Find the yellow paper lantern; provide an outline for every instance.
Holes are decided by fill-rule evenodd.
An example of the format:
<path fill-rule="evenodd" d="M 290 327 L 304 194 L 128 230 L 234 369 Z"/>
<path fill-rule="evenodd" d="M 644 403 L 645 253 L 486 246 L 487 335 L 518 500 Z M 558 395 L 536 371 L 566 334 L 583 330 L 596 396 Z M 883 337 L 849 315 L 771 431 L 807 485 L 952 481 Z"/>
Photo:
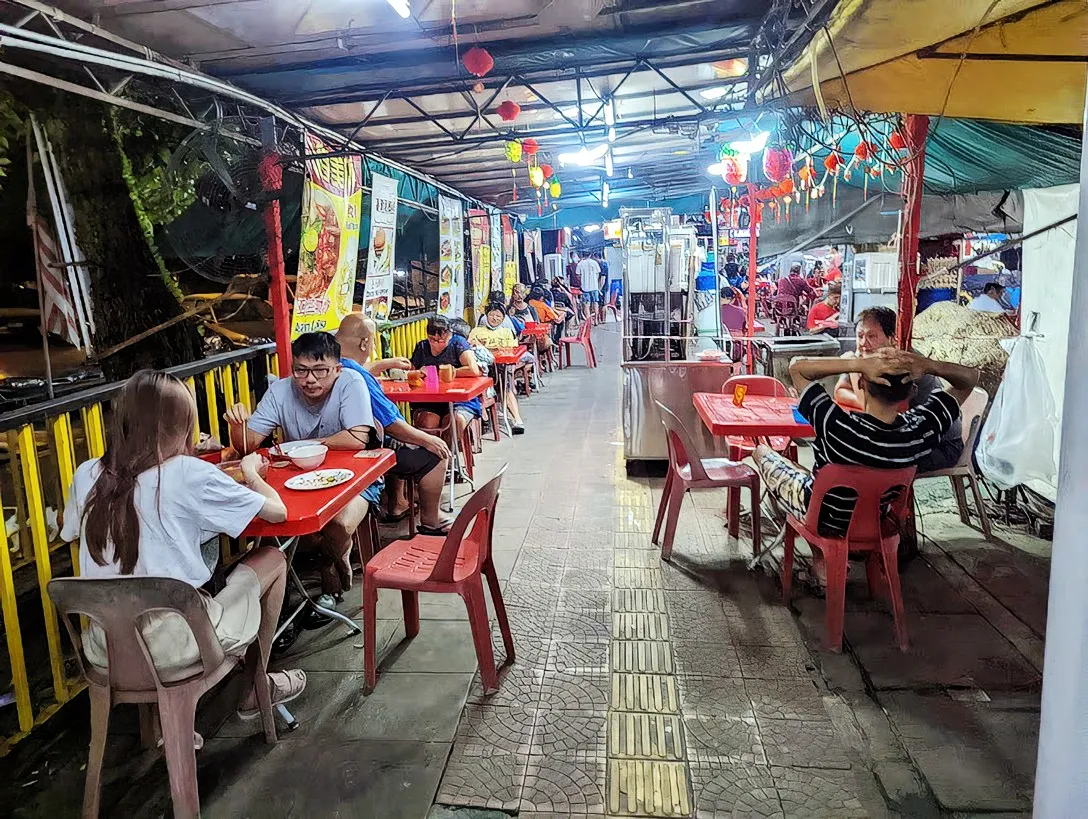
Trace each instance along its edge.
<path fill-rule="evenodd" d="M 562 190 L 559 182 L 553 180 L 550 185 L 549 190 L 550 194 L 553 199 L 560 198 Z"/>
<path fill-rule="evenodd" d="M 508 160 L 515 163 L 519 163 L 522 158 L 522 145 L 520 141 L 516 140 L 506 141 L 505 148 L 505 155 Z"/>
<path fill-rule="evenodd" d="M 529 178 L 532 185 L 538 188 L 542 187 L 544 180 L 544 175 L 542 169 L 538 166 L 534 166 L 529 169 Z"/>

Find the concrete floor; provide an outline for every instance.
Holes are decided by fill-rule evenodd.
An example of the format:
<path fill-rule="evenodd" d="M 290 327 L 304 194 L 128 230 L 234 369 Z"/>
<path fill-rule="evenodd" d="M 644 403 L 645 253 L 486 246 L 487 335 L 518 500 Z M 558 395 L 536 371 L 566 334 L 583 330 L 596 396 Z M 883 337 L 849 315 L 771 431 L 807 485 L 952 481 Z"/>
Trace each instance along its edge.
<path fill-rule="evenodd" d="M 381 675 L 374 694 L 363 697 L 361 639 L 338 626 L 305 633 L 278 663 L 306 668 L 310 685 L 293 709 L 303 725 L 270 748 L 254 725 L 229 718 L 229 694 L 212 698 L 199 717 L 207 745 L 197 756 L 205 817 L 474 817 L 663 816 L 854 817 L 966 815 L 982 812 L 1029 815 L 1037 724 L 1047 563 L 1011 546 L 985 544 L 953 515 L 941 487 L 923 494 L 924 555 L 903 577 L 912 645 L 907 655 L 893 647 L 890 616 L 852 583 L 843 655 L 821 651 L 823 603 L 798 587 L 792 611 L 782 605 L 776 580 L 744 569 L 751 542 L 726 536 L 721 492 L 691 494 L 682 513 L 672 564 L 662 563 L 649 539 L 662 478 L 627 478 L 622 452 L 618 326 L 596 330 L 600 368 L 563 370 L 523 405 L 527 435 L 485 444 L 476 469 L 484 480 L 509 461 L 495 524 L 495 557 L 514 631 L 517 660 L 503 670 L 501 690 L 486 698 L 481 691 L 464 606 L 457 597 L 423 596 L 421 634 L 406 643 L 398 594 L 381 597 L 378 634 Z M 86 718 L 73 709 L 71 727 L 37 756 L 8 759 L 1 801 L 16 816 L 76 817 L 80 809 Z M 133 720 L 118 710 L 104 816 L 169 816 L 169 799 L 162 760 L 136 751 Z M 341 609 L 359 617 L 357 586 Z"/>

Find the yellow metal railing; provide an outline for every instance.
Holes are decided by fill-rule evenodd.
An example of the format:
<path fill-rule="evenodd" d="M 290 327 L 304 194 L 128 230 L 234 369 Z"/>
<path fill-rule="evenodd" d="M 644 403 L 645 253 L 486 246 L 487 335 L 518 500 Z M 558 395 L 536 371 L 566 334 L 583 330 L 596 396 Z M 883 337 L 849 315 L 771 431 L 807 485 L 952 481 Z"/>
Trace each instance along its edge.
<path fill-rule="evenodd" d="M 0 525 L 0 603 L 9 667 L 0 669 L 0 678 L 11 677 L 15 711 L 0 706 L 0 757 L 82 688 L 65 656 L 72 652 L 46 590 L 54 574 L 78 573 L 78 543 L 69 548 L 58 538 L 64 506 L 76 466 L 85 460 L 103 455 L 106 447 L 109 403 L 121 387 L 120 383 L 92 389 L 0 416 L 0 523 L 14 521 L 10 537 L 6 525 Z M 223 410 L 239 400 L 253 409 L 256 398 L 264 392 L 267 374 L 279 373 L 272 344 L 220 355 L 171 370 L 193 389 L 198 402 L 198 429 L 219 437 Z M 223 541 L 222 559 L 228 563 L 239 558 L 245 545 Z M 407 340 L 407 325 L 397 328 Z"/>

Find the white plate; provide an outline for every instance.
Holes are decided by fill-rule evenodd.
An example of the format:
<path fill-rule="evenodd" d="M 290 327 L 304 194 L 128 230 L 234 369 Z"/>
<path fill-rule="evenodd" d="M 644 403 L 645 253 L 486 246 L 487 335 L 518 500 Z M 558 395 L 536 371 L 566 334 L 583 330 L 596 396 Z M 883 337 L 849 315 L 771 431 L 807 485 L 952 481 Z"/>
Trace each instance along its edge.
<path fill-rule="evenodd" d="M 322 443 L 320 440 L 314 439 L 305 439 L 307 440 L 291 441 L 282 443 L 272 448 L 271 453 L 278 456 L 286 457 L 292 449 L 303 446 L 318 445 Z"/>
<path fill-rule="evenodd" d="M 288 479 L 284 485 L 286 489 L 305 491 L 331 488 L 342 484 L 354 478 L 355 474 L 352 470 L 341 468 L 334 469 L 321 469 L 301 474 Z"/>

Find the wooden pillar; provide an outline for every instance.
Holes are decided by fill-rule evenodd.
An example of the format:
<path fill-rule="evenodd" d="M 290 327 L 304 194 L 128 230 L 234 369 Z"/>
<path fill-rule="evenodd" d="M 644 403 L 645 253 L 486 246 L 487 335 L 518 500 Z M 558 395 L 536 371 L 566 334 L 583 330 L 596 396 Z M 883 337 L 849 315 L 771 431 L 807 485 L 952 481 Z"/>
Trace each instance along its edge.
<path fill-rule="evenodd" d="M 920 276 L 918 255 L 925 160 L 925 145 L 929 128 L 929 116 L 910 114 L 905 118 L 904 133 L 909 158 L 903 169 L 903 192 L 905 201 L 899 255 L 900 271 L 897 302 L 898 308 L 897 339 L 900 349 L 909 349 L 911 344 L 916 292 Z"/>
<path fill-rule="evenodd" d="M 279 372 L 284 375 L 290 373 L 292 364 L 291 347 L 291 318 L 287 300 L 285 272 L 282 245 L 281 215 L 278 194 L 282 190 L 282 167 L 279 162 L 280 157 L 275 151 L 275 124 L 273 118 L 263 118 L 261 122 L 261 139 L 266 151 L 260 163 L 259 172 L 264 191 L 277 195 L 264 205 L 263 214 L 268 242 L 267 259 L 270 275 L 269 295 L 273 310 L 274 326 L 277 349 Z"/>

